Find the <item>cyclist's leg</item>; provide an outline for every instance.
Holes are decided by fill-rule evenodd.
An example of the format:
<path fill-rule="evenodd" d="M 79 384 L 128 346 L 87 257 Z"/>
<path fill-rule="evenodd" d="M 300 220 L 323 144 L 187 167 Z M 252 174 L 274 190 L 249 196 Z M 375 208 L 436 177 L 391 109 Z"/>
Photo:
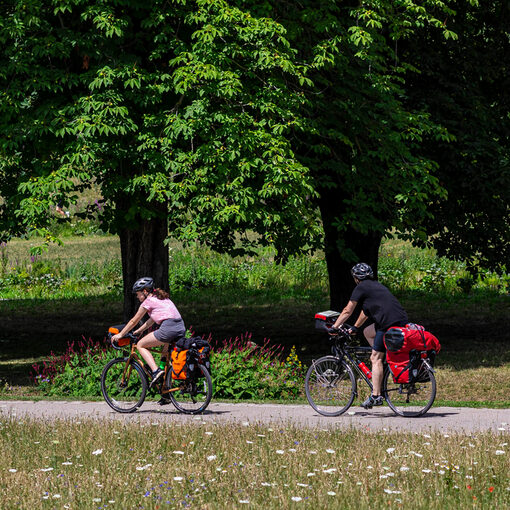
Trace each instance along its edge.
<path fill-rule="evenodd" d="M 372 350 L 371 358 L 372 368 L 372 377 L 373 391 L 373 395 L 381 395 L 381 389 L 384 371 L 383 361 L 384 359 L 385 353 Z"/>
<path fill-rule="evenodd" d="M 363 331 L 363 333 L 368 343 L 369 343 L 370 347 L 373 347 L 374 341 L 376 334 L 376 332 L 374 324 L 370 324 L 370 325 L 366 327 Z"/>
<path fill-rule="evenodd" d="M 373 393 L 375 395 L 381 395 L 381 388 L 384 368 L 383 366 L 384 352 L 381 352 L 380 344 L 383 345 L 379 337 L 377 343 L 376 340 L 377 332 L 374 324 L 371 324 L 365 328 L 363 332 L 366 339 L 370 346 L 373 348 L 371 356 Z"/>
<path fill-rule="evenodd" d="M 137 344 L 138 351 L 153 373 L 158 369 L 155 361 L 151 353 L 147 348 L 160 346 L 165 345 L 165 342 L 160 341 L 154 336 L 154 332 L 151 332 L 140 340 Z"/>
<path fill-rule="evenodd" d="M 372 368 L 372 373 L 373 395 L 377 396 L 381 395 L 381 391 L 384 369 L 383 362 L 385 354 L 385 349 L 383 340 L 384 338 L 384 331 L 377 330 L 373 341 L 371 358 Z"/>

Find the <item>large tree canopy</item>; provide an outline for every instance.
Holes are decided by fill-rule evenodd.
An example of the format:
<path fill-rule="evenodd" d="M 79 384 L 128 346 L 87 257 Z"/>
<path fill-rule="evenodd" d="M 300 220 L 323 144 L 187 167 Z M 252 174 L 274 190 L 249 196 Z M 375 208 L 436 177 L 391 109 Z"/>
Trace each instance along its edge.
<path fill-rule="evenodd" d="M 201 212 L 175 224 L 184 238 L 193 229 L 210 242 L 228 243 L 221 233 L 247 225 L 264 236 L 275 223 L 306 221 L 305 199 L 313 192 L 307 169 L 298 163 L 283 132 L 299 120 L 293 112 L 300 98 L 285 87 L 286 75 L 305 79 L 294 63 L 282 27 L 269 19 L 257 19 L 221 1 L 167 2 L 68 0 L 51 2 L 34 0 L 7 3 L 2 14 L 2 87 L 3 181 L 16 186 L 17 195 L 4 190 L 12 208 L 25 214 L 18 214 L 21 223 L 11 224 L 7 230 L 26 229 L 32 224 L 45 225 L 48 199 L 70 201 L 77 181 L 86 186 L 94 179 L 101 185 L 106 199 L 117 203 L 119 195 L 128 195 L 132 205 L 114 220 L 121 224 L 140 214 L 150 217 L 154 212 L 149 204 L 171 200 L 173 215 L 182 208 Z M 299 236 L 307 229 L 296 228 L 286 235 Z"/>
<path fill-rule="evenodd" d="M 325 232 L 325 245 L 333 307 L 341 307 L 353 286 L 348 266 L 362 259 L 376 267 L 381 236 L 390 231 L 421 244 L 432 244 L 443 254 L 494 267 L 509 263 L 510 134 L 508 55 L 510 51 L 509 4 L 503 0 L 480 3 L 473 0 L 466 2 L 365 1 L 361 2 L 302 1 L 298 10 L 291 3 L 275 1 L 252 7 L 259 13 L 271 13 L 288 28 L 289 41 L 305 64 L 314 87 L 306 89 L 302 113 L 306 122 L 304 131 L 296 134 L 295 150 L 302 163 L 310 169 L 313 175 Z"/>
<path fill-rule="evenodd" d="M 471 0 L 457 23 L 454 1 L 368 0 L 361 3 L 325 0 L 295 2 L 240 0 L 182 0 L 145 2 L 132 0 L 10 0 L 0 4 L 0 82 L 3 91 L 0 103 L 0 230 L 11 236 L 35 229 L 48 236 L 48 209 L 51 202 L 73 202 L 77 191 L 95 182 L 107 203 L 102 218 L 121 239 L 127 314 L 133 306 L 128 294 L 132 281 L 143 273 L 151 273 L 165 286 L 169 260 L 163 242 L 168 234 L 187 240 L 200 240 L 224 252 L 250 248 L 253 242 L 274 244 L 280 257 L 324 243 L 330 278 L 332 306 L 339 307 L 350 292 L 349 265 L 362 259 L 376 266 L 380 238 L 391 229 L 423 241 L 447 216 L 460 172 L 453 171 L 458 156 L 473 177 L 491 144 L 496 148 L 490 162 L 506 165 L 508 130 L 487 128 L 477 156 L 472 158 L 476 135 L 474 130 L 448 154 L 449 143 L 460 138 L 455 125 L 463 121 L 464 107 L 454 94 L 447 114 L 441 115 L 440 95 L 431 98 L 443 58 L 452 65 L 446 83 L 454 84 L 456 53 L 466 55 L 462 81 L 469 84 L 485 40 L 509 41 L 490 30 L 495 19 L 482 20 L 487 12 Z M 508 127 L 508 114 L 503 100 L 493 109 L 491 87 L 472 87 L 466 97 L 483 96 L 482 106 L 471 118 L 484 118 L 488 127 L 491 112 Z M 502 67 L 495 61 L 490 63 L 491 83 L 495 84 Z M 463 43 L 473 51 L 461 53 L 456 32 L 466 31 Z M 248 229 L 257 234 L 257 240 L 235 237 Z M 468 192 L 456 202 L 458 210 L 472 195 Z M 455 252 L 474 248 L 457 242 Z M 451 231 L 462 222 L 451 222 L 445 228 Z M 484 225 L 471 219 L 468 225 Z M 484 188 L 485 199 L 492 190 Z"/>
<path fill-rule="evenodd" d="M 298 50 L 298 59 L 304 62 L 313 85 L 304 90 L 306 101 L 301 108 L 301 115 L 305 121 L 303 130 L 296 132 L 293 146 L 301 162 L 311 170 L 319 196 L 318 201 L 325 233 L 325 249 L 330 282 L 332 308 L 339 308 L 345 302 L 354 284 L 349 270 L 353 263 L 363 259 L 377 269 L 378 252 L 382 236 L 392 229 L 403 235 L 424 238 L 423 222 L 433 214 L 428 205 L 432 200 L 446 195 L 436 176 L 437 165 L 432 155 L 420 151 L 423 138 L 447 141 L 451 139 L 447 131 L 431 117 L 426 109 L 407 101 L 406 79 L 419 64 L 419 58 L 400 59 L 397 46 L 408 40 L 410 45 L 417 34 L 426 29 L 438 42 L 455 37 L 444 20 L 455 13 L 444 2 L 380 1 L 351 2 L 305 1 L 296 10 L 292 3 L 274 1 L 269 8 L 267 1 L 265 14 L 277 13 L 277 19 L 288 28 L 288 36 L 292 46 Z M 253 6 L 260 14 L 263 7 Z"/>
<path fill-rule="evenodd" d="M 36 229 L 51 238 L 46 229 L 50 202 L 72 203 L 78 191 L 94 182 L 99 185 L 106 202 L 102 219 L 121 236 L 126 302 L 132 281 L 143 273 L 152 273 L 163 286 L 167 285 L 168 258 L 162 244 L 168 233 L 167 217 L 174 235 L 184 239 L 198 239 L 224 251 L 234 249 L 235 234 L 248 228 L 259 235 L 258 242 L 277 244 L 282 256 L 315 242 L 319 229 L 314 208 L 307 203 L 315 194 L 308 169 L 295 158 L 286 132 L 301 121 L 295 112 L 302 97 L 285 86 L 289 78 L 306 81 L 302 67 L 295 63 L 282 26 L 267 18 L 257 18 L 222 1 L 176 1 L 14 0 L 0 6 L 0 82 L 3 93 L 0 108 L 0 189 L 3 199 L 0 218 L 2 230 L 11 235 Z"/>

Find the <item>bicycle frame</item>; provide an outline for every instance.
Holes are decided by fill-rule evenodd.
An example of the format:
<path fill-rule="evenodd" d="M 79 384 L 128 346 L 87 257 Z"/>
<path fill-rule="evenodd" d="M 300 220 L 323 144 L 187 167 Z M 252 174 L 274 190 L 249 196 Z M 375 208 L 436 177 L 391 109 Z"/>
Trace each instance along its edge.
<path fill-rule="evenodd" d="M 138 338 L 132 334 L 128 334 L 130 341 L 130 354 L 127 359 L 122 378 L 123 383 L 128 380 L 132 369 L 131 361 L 136 361 L 143 369 L 146 376 L 148 378 L 147 366 L 137 350 L 137 344 Z M 181 387 L 169 388 L 165 388 L 165 382 L 167 378 L 168 371 L 171 366 L 170 361 L 170 355 L 168 355 L 165 365 L 164 374 L 160 388 L 160 393 L 163 397 L 171 392 L 178 391 Z M 159 352 L 159 347 L 151 347 L 147 349 L 151 352 Z"/>
<path fill-rule="evenodd" d="M 373 387 L 372 382 L 360 368 L 359 364 L 362 360 L 359 359 L 357 355 L 362 354 L 367 354 L 372 351 L 371 347 L 353 346 L 346 345 L 346 338 L 339 337 L 335 339 L 331 349 L 332 354 L 341 361 L 341 360 L 345 360 L 349 366 L 350 366 L 354 373 L 358 375 L 360 379 L 364 380 L 372 393 Z"/>

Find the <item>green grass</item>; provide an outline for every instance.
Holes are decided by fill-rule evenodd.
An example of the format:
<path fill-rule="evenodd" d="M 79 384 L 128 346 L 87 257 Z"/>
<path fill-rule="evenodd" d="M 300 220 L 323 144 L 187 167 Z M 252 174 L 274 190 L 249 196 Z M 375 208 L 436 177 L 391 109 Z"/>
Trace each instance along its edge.
<path fill-rule="evenodd" d="M 15 307 L 19 301 L 19 306 L 27 305 L 23 301 L 37 299 L 51 300 L 95 297 L 110 293 L 118 296 L 122 285 L 120 255 L 118 239 L 109 236 L 69 237 L 63 248 L 53 245 L 49 246 L 48 251 L 42 255 L 35 257 L 30 255 L 30 249 L 38 244 L 38 240 L 15 240 L 0 248 L 0 298 L 12 301 Z"/>
<path fill-rule="evenodd" d="M 510 497 L 510 483 L 508 479 L 508 436 L 504 434 L 482 433 L 469 435 L 432 433 L 428 434 L 387 433 L 383 435 L 359 431 L 307 430 L 292 427 L 268 426 L 215 425 L 198 422 L 182 425 L 175 424 L 74 421 L 37 422 L 6 418 L 0 420 L 0 483 L 4 488 L 2 508 L 88 508 L 92 509 L 117 508 L 192 508 L 209 510 L 231 508 L 355 508 L 364 509 L 394 507 L 423 509 L 506 508 Z"/>

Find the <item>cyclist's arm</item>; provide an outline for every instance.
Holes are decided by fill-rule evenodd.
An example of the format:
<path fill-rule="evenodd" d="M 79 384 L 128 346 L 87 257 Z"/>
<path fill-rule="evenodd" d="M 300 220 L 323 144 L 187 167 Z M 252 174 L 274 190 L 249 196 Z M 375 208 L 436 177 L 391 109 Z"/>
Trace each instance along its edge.
<path fill-rule="evenodd" d="M 140 306 L 137 312 L 134 316 L 117 335 L 112 336 L 112 341 L 116 341 L 123 337 L 135 327 L 145 314 L 146 314 L 147 310 Z"/>
<path fill-rule="evenodd" d="M 138 335 L 138 334 L 147 329 L 151 327 L 155 322 L 153 319 L 149 318 L 142 326 L 135 331 L 134 330 L 134 334 Z"/>
<path fill-rule="evenodd" d="M 343 325 L 344 322 L 351 316 L 355 309 L 357 304 L 357 302 L 353 301 L 349 301 L 348 303 L 339 316 L 335 322 L 333 326 L 333 327 L 338 328 Z"/>
<path fill-rule="evenodd" d="M 361 311 L 359 316 L 354 325 L 354 327 L 359 328 L 363 325 L 368 318 L 367 315 L 365 315 L 363 311 Z"/>

